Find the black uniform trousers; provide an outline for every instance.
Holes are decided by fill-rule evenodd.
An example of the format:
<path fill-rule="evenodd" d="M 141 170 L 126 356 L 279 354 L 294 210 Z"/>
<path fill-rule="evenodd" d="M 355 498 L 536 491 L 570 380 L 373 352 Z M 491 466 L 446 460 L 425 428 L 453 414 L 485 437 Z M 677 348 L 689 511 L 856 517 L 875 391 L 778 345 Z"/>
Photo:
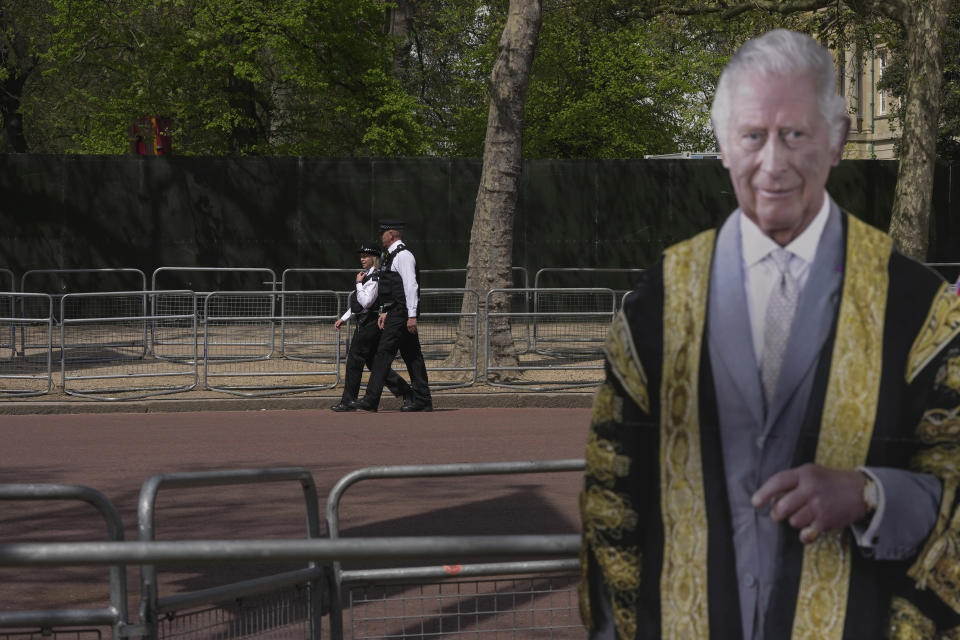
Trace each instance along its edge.
<path fill-rule="evenodd" d="M 405 306 L 394 305 L 388 312 L 371 369 L 364 401 L 378 407 L 384 384 L 387 379 L 391 364 L 399 350 L 407 368 L 414 401 L 425 406 L 432 406 L 432 399 L 428 384 L 427 374 L 418 334 L 409 332 L 406 327 L 407 313 Z"/>
<path fill-rule="evenodd" d="M 381 332 L 377 324 L 378 315 L 374 312 L 365 312 L 353 315 L 356 326 L 348 352 L 346 362 L 345 382 L 342 397 L 342 402 L 347 403 L 357 399 L 364 365 L 373 372 L 374 359 L 381 337 Z M 385 378 L 379 382 L 380 388 L 385 384 L 395 397 L 413 398 L 412 388 L 398 373 L 388 366 Z"/>

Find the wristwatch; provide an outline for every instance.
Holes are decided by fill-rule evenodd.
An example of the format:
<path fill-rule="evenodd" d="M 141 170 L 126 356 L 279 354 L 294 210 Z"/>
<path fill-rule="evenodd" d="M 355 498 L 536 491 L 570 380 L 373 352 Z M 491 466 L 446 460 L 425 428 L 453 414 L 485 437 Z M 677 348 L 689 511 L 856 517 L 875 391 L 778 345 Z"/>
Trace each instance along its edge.
<path fill-rule="evenodd" d="M 879 505 L 880 494 L 878 485 L 871 476 L 861 471 L 866 481 L 863 487 L 862 494 L 862 498 L 867 508 L 867 516 L 871 515 L 875 512 Z"/>

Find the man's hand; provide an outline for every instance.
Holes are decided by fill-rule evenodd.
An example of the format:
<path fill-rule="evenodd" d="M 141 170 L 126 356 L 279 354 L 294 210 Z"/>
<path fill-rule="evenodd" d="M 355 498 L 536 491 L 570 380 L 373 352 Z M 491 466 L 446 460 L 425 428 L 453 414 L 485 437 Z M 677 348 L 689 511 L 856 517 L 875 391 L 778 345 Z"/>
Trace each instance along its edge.
<path fill-rule="evenodd" d="M 417 317 L 409 317 L 406 323 L 406 327 L 409 333 L 416 334 L 418 330 L 417 327 Z"/>
<path fill-rule="evenodd" d="M 862 519 L 867 514 L 867 506 L 863 499 L 863 489 L 867 479 L 859 471 L 831 469 L 812 463 L 773 474 L 751 497 L 752 505 L 757 508 L 770 504 L 770 517 L 777 522 L 787 520 L 792 527 L 800 530 L 800 540 L 805 544 L 815 541 L 820 533 L 842 529 Z"/>
<path fill-rule="evenodd" d="M 358 283 L 362 283 L 363 279 L 366 275 L 364 271 L 360 271 L 357 275 L 356 278 L 356 282 Z"/>
<path fill-rule="evenodd" d="M 339 330 L 342 325 L 345 322 L 341 319 L 337 319 L 334 324 L 335 329 Z"/>
<path fill-rule="evenodd" d="M 381 313 L 378 318 L 377 324 L 379 328 L 379 329 L 383 330 L 385 325 L 385 322 L 387 317 L 387 313 Z"/>

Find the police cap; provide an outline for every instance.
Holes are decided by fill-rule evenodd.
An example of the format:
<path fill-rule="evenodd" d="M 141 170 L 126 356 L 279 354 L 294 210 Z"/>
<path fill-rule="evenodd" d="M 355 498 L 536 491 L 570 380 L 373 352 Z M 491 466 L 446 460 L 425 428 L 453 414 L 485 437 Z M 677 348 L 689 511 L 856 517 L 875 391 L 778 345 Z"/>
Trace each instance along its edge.
<path fill-rule="evenodd" d="M 358 253 L 368 255 L 373 255 L 377 256 L 381 255 L 382 251 L 380 246 L 374 243 L 366 242 L 362 242 L 358 251 Z"/>
<path fill-rule="evenodd" d="M 405 222 L 401 220 L 391 219 L 382 219 L 379 223 L 379 230 L 381 233 L 388 230 L 394 230 L 403 231 L 405 224 Z"/>

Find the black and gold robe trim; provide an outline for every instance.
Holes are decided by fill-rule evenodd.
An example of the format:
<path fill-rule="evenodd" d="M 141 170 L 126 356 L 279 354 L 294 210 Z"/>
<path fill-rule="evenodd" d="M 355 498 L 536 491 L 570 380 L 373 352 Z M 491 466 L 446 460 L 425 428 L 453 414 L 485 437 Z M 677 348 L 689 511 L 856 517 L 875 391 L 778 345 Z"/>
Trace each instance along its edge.
<path fill-rule="evenodd" d="M 660 579 L 662 637 L 670 639 L 696 638 L 706 640 L 709 636 L 709 613 L 707 571 L 708 534 L 700 438 L 699 397 L 700 364 L 712 259 L 716 232 L 708 231 L 668 249 L 664 256 L 664 309 L 663 377 L 660 400 L 661 411 L 660 422 L 661 515 L 663 524 L 663 563 Z"/>
<path fill-rule="evenodd" d="M 882 372 L 884 325 L 889 279 L 887 266 L 892 248 L 891 238 L 849 215 L 843 295 L 841 299 L 827 389 L 814 462 L 825 467 L 852 469 L 865 463 L 876 418 Z M 851 547 L 849 538 L 843 530 L 824 534 L 804 548 L 799 592 L 797 598 L 792 635 L 793 640 L 839 640 L 843 637 L 846 608 L 837 603 L 847 603 L 851 576 Z"/>
<path fill-rule="evenodd" d="M 943 282 L 930 309 L 922 331 L 913 344 L 909 356 L 906 374 L 907 383 L 912 382 L 921 370 L 954 338 L 960 334 L 960 296 L 950 290 L 947 284 Z"/>
<path fill-rule="evenodd" d="M 647 378 L 636 352 L 630 327 L 624 312 L 620 310 L 615 317 L 604 345 L 604 350 L 611 370 L 627 393 L 644 412 L 649 413 L 650 409 L 647 386 Z"/>

